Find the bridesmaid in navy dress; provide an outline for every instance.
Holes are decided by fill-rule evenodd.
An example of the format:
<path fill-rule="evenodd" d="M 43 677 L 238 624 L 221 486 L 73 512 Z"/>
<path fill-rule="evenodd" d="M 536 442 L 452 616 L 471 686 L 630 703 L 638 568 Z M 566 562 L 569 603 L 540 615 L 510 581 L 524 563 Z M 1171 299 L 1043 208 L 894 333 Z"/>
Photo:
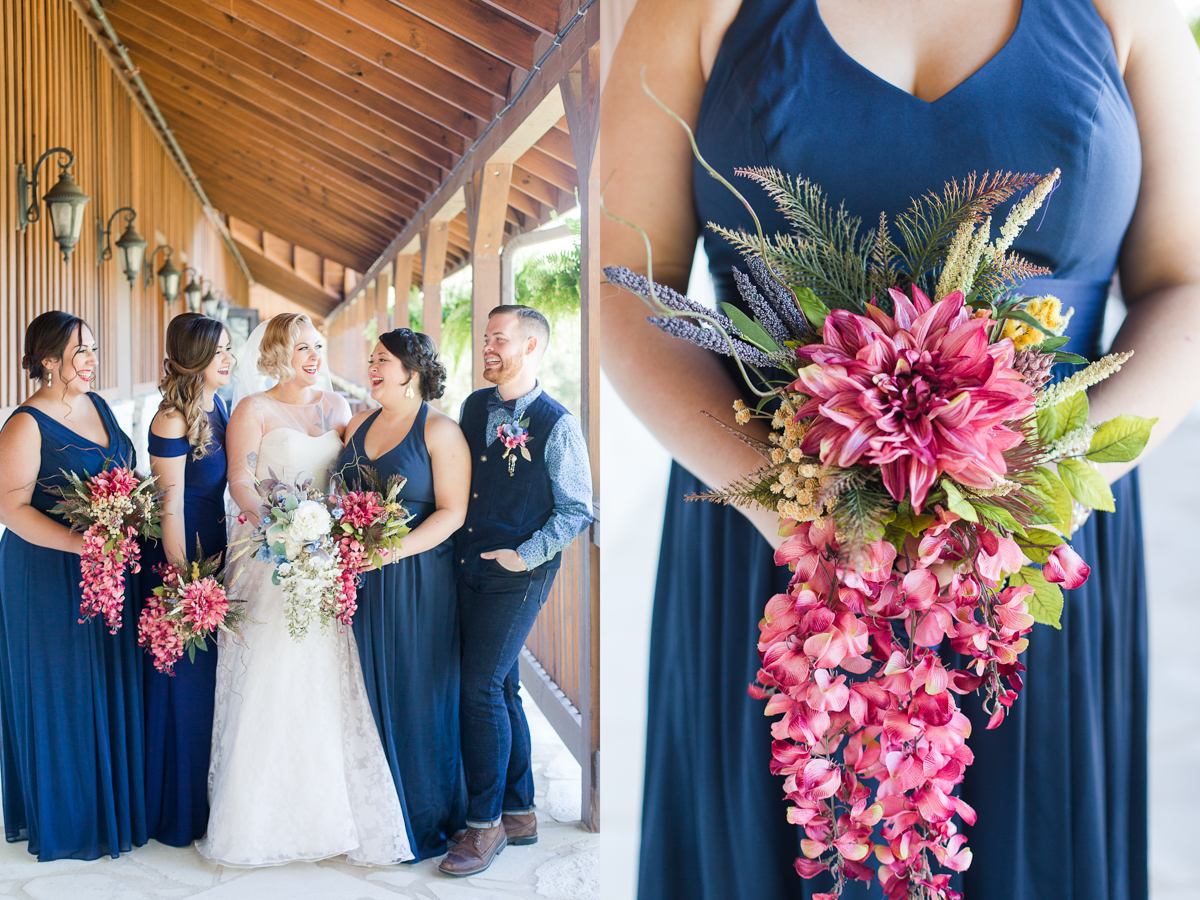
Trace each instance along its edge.
<path fill-rule="evenodd" d="M 1064 172 L 1060 189 L 1013 249 L 1054 270 L 1055 280 L 1028 288 L 1053 293 L 1075 309 L 1069 350 L 1097 356 L 1108 284 L 1117 263 L 1129 312 L 1114 345 L 1138 353 L 1119 375 L 1089 393 L 1096 421 L 1124 412 L 1160 417 L 1153 439 L 1162 440 L 1196 400 L 1200 314 L 1200 176 L 1176 149 L 1200 141 L 1200 59 L 1173 3 L 1163 0 L 929 0 L 901 5 L 875 0 L 710 0 L 692 5 L 641 0 L 616 52 L 603 106 L 606 202 L 615 214 L 646 227 L 654 247 L 656 277 L 684 290 L 700 221 L 754 229 L 739 201 L 693 163 L 685 135 L 641 94 L 639 75 L 693 126 L 702 154 L 728 179 L 736 166 L 769 166 L 811 179 L 870 227 L 884 210 L 893 222 L 911 198 L 975 171 Z M 710 355 L 652 332 L 640 301 L 626 295 L 605 300 L 605 364 L 614 384 L 675 456 L 659 567 L 651 650 L 649 720 L 639 895 L 644 900 L 780 900 L 829 890 L 827 882 L 802 882 L 791 869 L 801 833 L 785 822 L 780 778 L 769 775 L 770 722 L 745 690 L 757 672 L 756 630 L 765 599 L 786 587 L 788 573 L 770 563 L 776 517 L 683 500 L 687 494 L 732 481 L 759 464 L 758 457 L 698 416 L 705 409 L 732 424 L 731 403 L 741 395 L 736 375 Z M 1061 632 L 1039 626 L 1031 636 L 1026 689 L 1003 727 L 987 732 L 976 701 L 965 704 L 975 724 L 963 796 L 978 812 L 978 825 L 967 830 L 975 860 L 958 885 L 970 900 L 1141 900 L 1147 896 L 1146 615 L 1136 475 L 1117 465 L 1104 471 L 1116 494 L 1116 514 L 1097 514 L 1072 541 L 1093 566 L 1090 581 L 1067 596 Z M 740 303 L 729 270 L 741 261 L 725 241 L 704 234 L 718 299 Z M 605 262 L 645 268 L 640 236 L 604 222 Z M 766 197 L 749 186 L 767 233 L 790 230 Z M 849 885 L 842 897 L 879 896 L 877 883 Z"/>
<path fill-rule="evenodd" d="M 61 469 L 86 477 L 111 467 L 135 465 L 133 444 L 120 428 L 106 402 L 93 389 L 98 366 L 96 345 L 90 327 L 73 315 L 54 310 L 36 317 L 26 330 L 23 366 L 40 388 L 12 413 L 0 434 L 0 521 L 6 529 L 0 543 L 0 772 L 6 840 L 28 842 L 28 850 L 42 861 L 66 858 L 90 860 L 106 855 L 115 857 L 146 841 L 143 761 L 141 651 L 137 645 L 136 596 L 127 588 L 120 630 L 110 635 L 101 615 L 80 624 L 82 536 L 48 511 L 59 499 L 49 489 L 66 485 Z"/>
<path fill-rule="evenodd" d="M 346 429 L 347 443 L 336 469 L 351 488 L 362 482 L 362 468 L 373 469 L 382 482 L 395 473 L 408 478 L 399 495 L 413 516 L 400 558 L 366 574 L 359 590 L 354 630 L 371 707 L 406 816 L 410 844 L 417 860 L 444 854 L 449 836 L 465 825 L 466 797 L 459 742 L 459 628 L 451 537 L 465 519 L 470 479 L 469 449 L 457 423 L 428 405 L 442 394 L 446 373 L 431 338 L 403 327 L 382 335 L 368 361 L 372 396 L 383 408 L 358 413 Z"/>
<path fill-rule="evenodd" d="M 233 360 L 228 333 L 220 322 L 190 311 L 173 318 L 168 328 L 160 409 L 150 424 L 148 446 L 152 469 L 163 491 L 162 544 L 146 549 L 142 593 L 146 597 L 161 581 L 152 568 L 165 560 L 190 561 L 203 558 L 226 552 L 224 496 L 226 481 L 225 431 L 229 416 L 221 398 L 215 392 L 230 381 Z M 173 676 L 156 671 L 151 655 L 144 656 L 147 835 L 171 846 L 186 846 L 205 834 L 208 816 L 207 781 L 211 745 L 217 653 L 215 645 L 196 654 L 193 662 L 184 657 L 175 664 Z"/>

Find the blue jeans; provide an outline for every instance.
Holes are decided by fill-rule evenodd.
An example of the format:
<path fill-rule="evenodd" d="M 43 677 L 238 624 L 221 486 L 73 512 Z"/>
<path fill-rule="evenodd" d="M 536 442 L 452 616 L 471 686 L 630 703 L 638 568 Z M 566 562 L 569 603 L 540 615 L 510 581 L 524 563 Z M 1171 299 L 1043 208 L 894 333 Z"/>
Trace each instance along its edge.
<path fill-rule="evenodd" d="M 458 583 L 462 657 L 460 717 L 462 752 L 468 794 L 467 825 L 483 828 L 499 822 L 502 813 L 529 813 L 534 805 L 530 733 L 519 695 L 519 653 L 549 592 L 557 567 L 541 566 L 531 571 L 510 572 L 491 560 L 484 574 L 464 573 Z"/>

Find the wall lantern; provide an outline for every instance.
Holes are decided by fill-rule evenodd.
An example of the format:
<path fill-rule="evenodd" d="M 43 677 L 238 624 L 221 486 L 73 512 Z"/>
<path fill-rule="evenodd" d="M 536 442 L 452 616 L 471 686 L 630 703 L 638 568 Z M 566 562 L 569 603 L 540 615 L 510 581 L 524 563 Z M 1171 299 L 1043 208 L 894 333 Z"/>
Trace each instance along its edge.
<path fill-rule="evenodd" d="M 138 277 L 141 273 L 147 242 L 135 229 L 133 223 L 138 214 L 130 207 L 122 207 L 112 214 L 105 226 L 99 218 L 97 224 L 97 246 L 103 248 L 99 254 L 98 266 L 102 264 L 113 257 L 111 237 L 113 220 L 121 213 L 125 213 L 126 228 L 115 243 L 120 256 L 120 264 L 132 290 Z"/>
<path fill-rule="evenodd" d="M 168 307 L 178 298 L 182 272 L 176 267 L 172 260 L 173 248 L 168 245 L 159 245 L 148 257 L 144 266 L 145 271 L 144 284 L 147 288 L 152 285 L 156 274 L 161 283 L 161 290 Z M 153 268 L 153 261 L 156 255 L 162 250 L 166 250 L 166 258 L 162 266 L 155 272 Z"/>
<path fill-rule="evenodd" d="M 18 229 L 24 231 L 28 224 L 39 221 L 40 209 L 36 199 L 39 171 L 44 161 L 53 154 L 62 154 L 67 161 L 58 161 L 61 169 L 58 181 L 43 197 L 50 218 L 54 236 L 62 251 L 64 262 L 68 261 L 81 233 L 83 209 L 89 199 L 74 181 L 69 171 L 74 163 L 73 151 L 59 147 L 48 150 L 39 157 L 33 169 L 32 180 L 28 177 L 24 163 L 18 164 L 17 184 L 18 202 Z"/>
<path fill-rule="evenodd" d="M 213 295 L 211 284 L 209 288 L 205 293 L 201 299 L 201 308 L 204 315 L 210 318 L 216 318 L 219 306 L 219 300 Z"/>
<path fill-rule="evenodd" d="M 202 290 L 199 273 L 192 266 L 186 266 L 182 274 L 186 274 L 191 273 L 187 284 L 183 290 L 186 306 L 188 311 L 199 312 L 201 308 L 201 298 Z"/>

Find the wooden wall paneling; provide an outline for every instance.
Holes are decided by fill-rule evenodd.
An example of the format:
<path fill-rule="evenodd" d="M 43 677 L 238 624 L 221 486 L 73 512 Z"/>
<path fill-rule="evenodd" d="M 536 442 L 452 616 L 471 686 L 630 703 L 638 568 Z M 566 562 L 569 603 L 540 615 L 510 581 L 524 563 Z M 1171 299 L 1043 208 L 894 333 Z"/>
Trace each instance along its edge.
<path fill-rule="evenodd" d="M 377 278 L 375 314 L 377 325 L 377 335 L 383 334 L 391 330 L 392 326 L 388 305 L 389 292 L 393 285 L 394 270 L 390 266 L 381 271 Z M 367 348 L 369 353 L 372 348 Z"/>
<path fill-rule="evenodd" d="M 394 267 L 394 280 L 395 300 L 392 317 L 392 328 L 410 328 L 409 299 L 413 281 L 414 253 L 403 253 L 397 255 Z"/>
<path fill-rule="evenodd" d="M 449 234 L 449 221 L 432 221 L 421 234 L 422 281 L 423 291 L 422 329 L 440 348 L 442 337 L 442 318 L 441 283 L 444 276 L 446 260 L 447 241 Z"/>
<path fill-rule="evenodd" d="M 501 302 L 501 262 L 500 253 L 504 237 L 504 225 L 507 209 L 513 164 L 488 162 L 475 177 L 468 193 L 469 200 L 467 208 L 472 241 L 471 252 L 472 276 L 472 389 L 487 387 L 482 372 L 483 331 L 489 311 Z"/>

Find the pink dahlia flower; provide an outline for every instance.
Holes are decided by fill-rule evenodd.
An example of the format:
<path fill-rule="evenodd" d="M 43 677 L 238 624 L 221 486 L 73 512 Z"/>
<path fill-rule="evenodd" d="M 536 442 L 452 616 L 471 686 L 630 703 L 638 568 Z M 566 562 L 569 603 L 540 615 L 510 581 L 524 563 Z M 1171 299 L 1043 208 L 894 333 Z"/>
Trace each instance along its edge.
<path fill-rule="evenodd" d="M 214 630 L 224 619 L 229 607 L 226 592 L 219 582 L 209 576 L 189 583 L 183 588 L 180 602 L 184 610 L 184 621 L 190 623 L 196 632 L 206 632 Z"/>
<path fill-rule="evenodd" d="M 1022 434 L 1005 425 L 1032 413 L 1032 391 L 1013 367 L 1013 346 L 1009 339 L 990 345 L 985 332 L 990 319 L 972 317 L 961 292 L 953 292 L 935 303 L 914 286 L 912 302 L 900 290 L 889 290 L 895 305 L 893 317 L 871 304 L 863 315 L 835 309 L 825 320 L 822 343 L 805 346 L 798 353 L 813 363 L 801 369 L 792 388 L 812 398 L 797 412 L 797 418 L 814 418 L 802 445 L 803 452 L 818 455 L 824 464 L 848 467 L 863 461 L 881 468 L 885 487 L 896 501 L 908 495 L 918 512 L 936 479 L 945 472 L 964 485 L 989 488 L 1008 471 L 1002 452 L 1021 444 Z"/>

